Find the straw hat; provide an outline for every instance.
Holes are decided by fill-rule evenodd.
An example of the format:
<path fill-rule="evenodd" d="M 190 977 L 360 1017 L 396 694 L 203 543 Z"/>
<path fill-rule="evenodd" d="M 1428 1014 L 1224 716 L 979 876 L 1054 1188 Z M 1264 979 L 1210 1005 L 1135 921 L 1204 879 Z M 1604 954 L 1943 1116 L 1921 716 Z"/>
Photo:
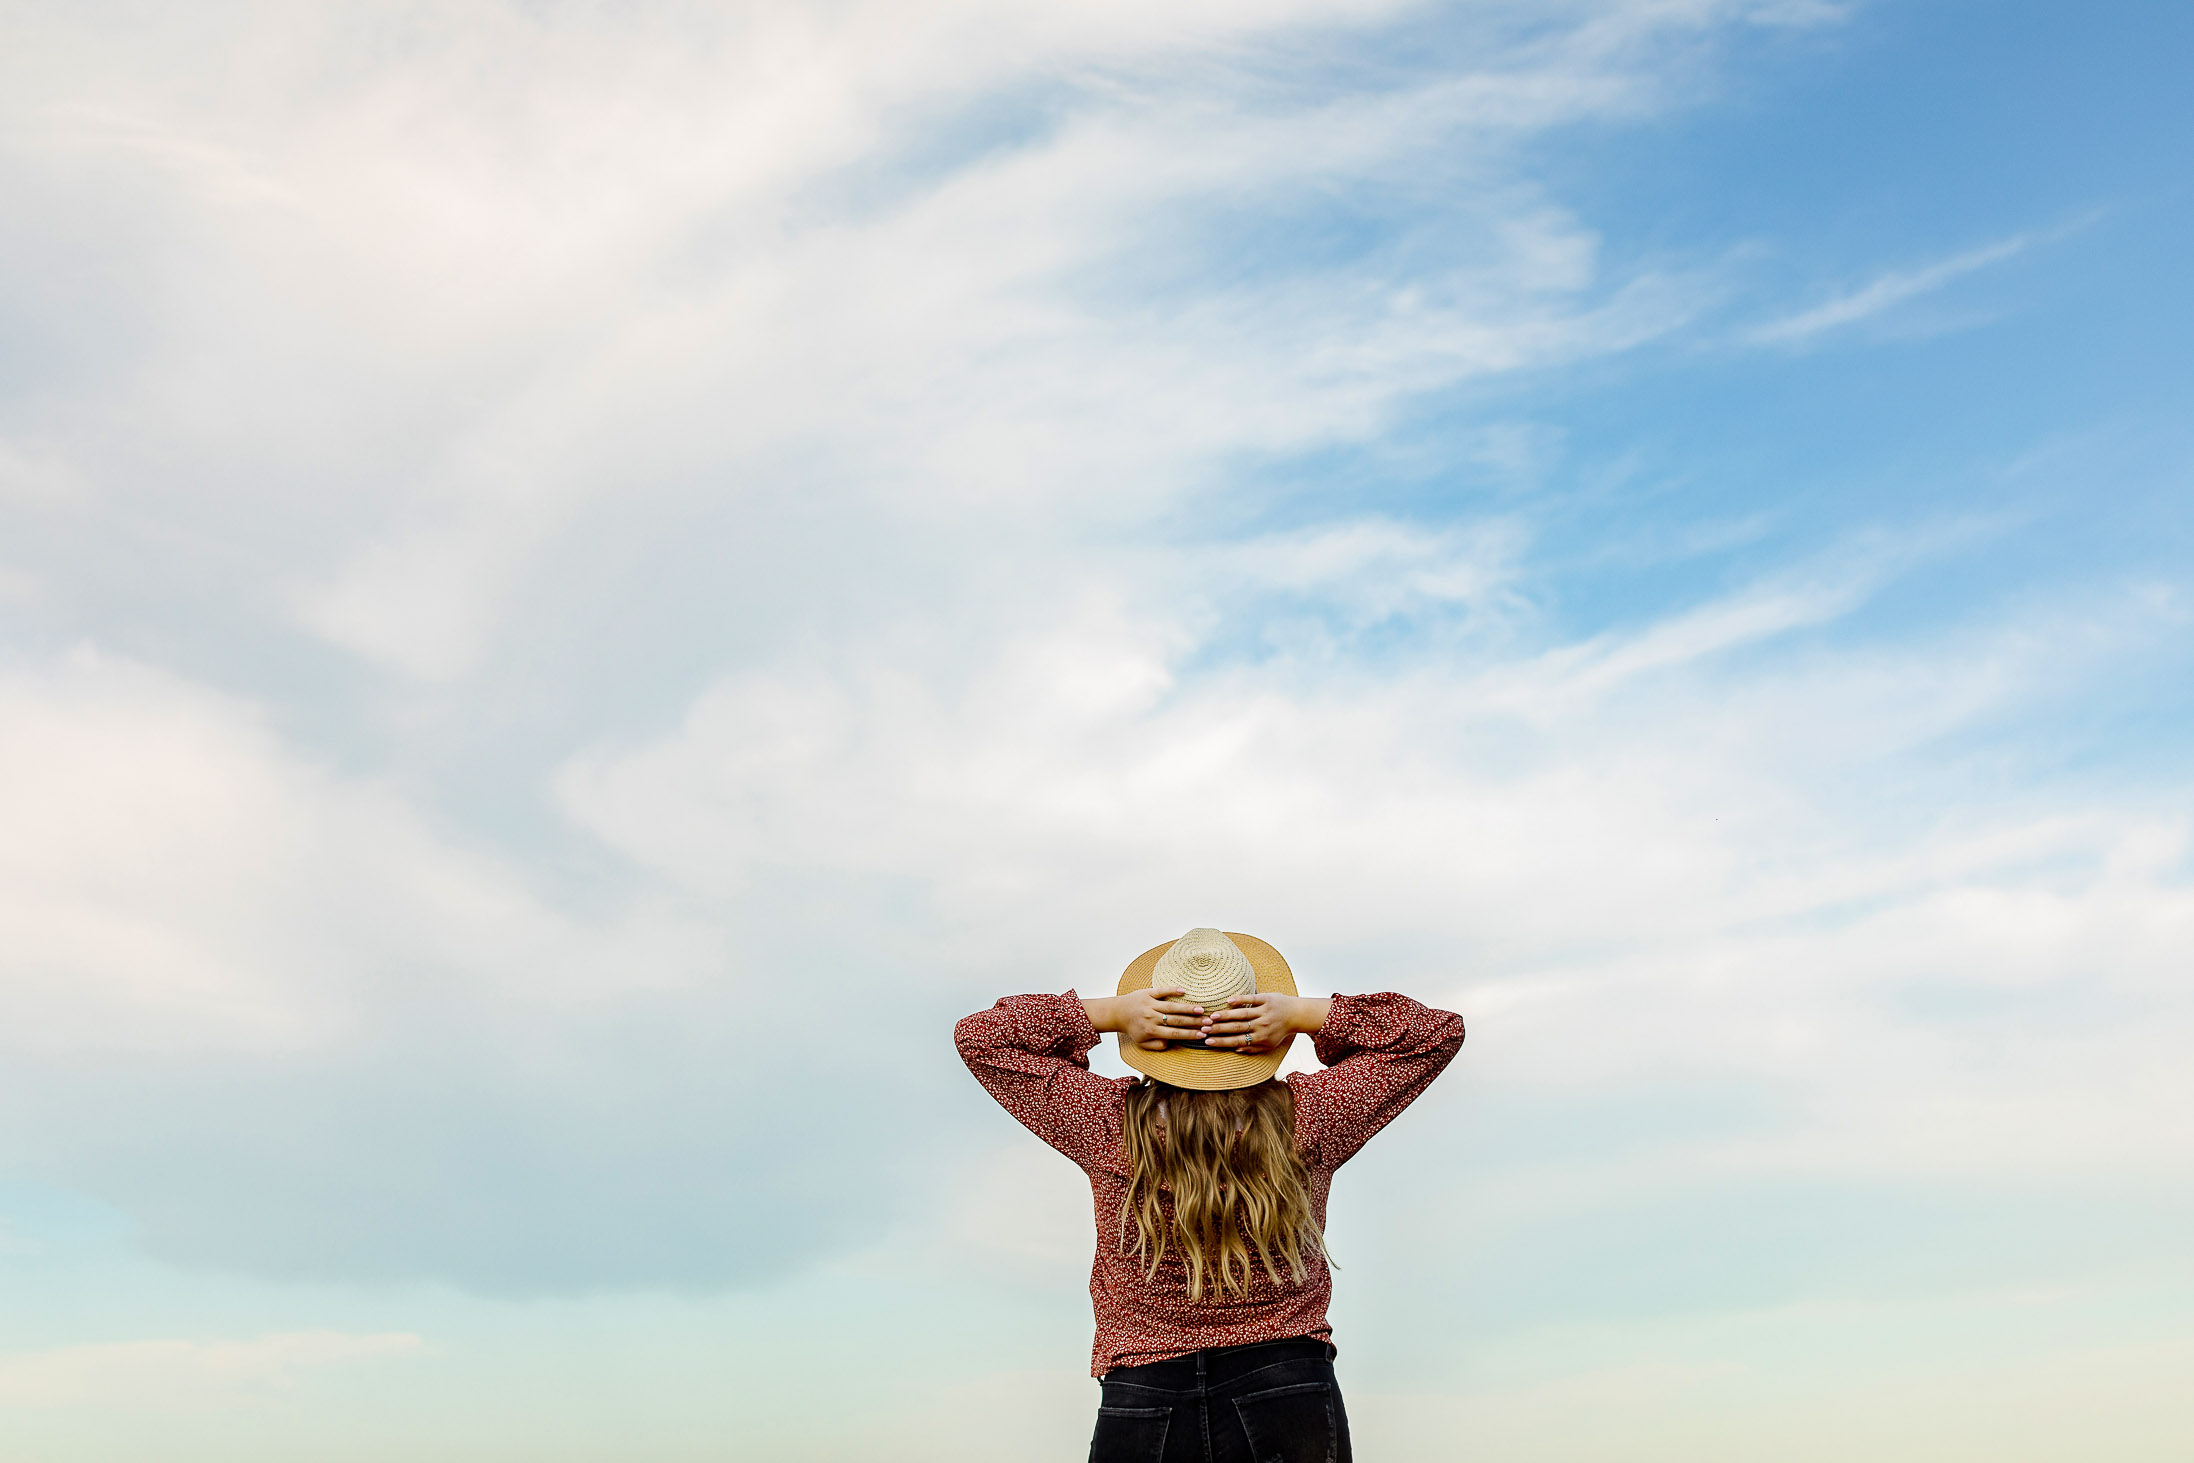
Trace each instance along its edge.
<path fill-rule="evenodd" d="M 1119 980 L 1118 994 L 1150 988 L 1180 987 L 1208 1011 L 1217 1011 L 1233 996 L 1262 992 L 1298 994 L 1291 970 L 1280 953 L 1265 941 L 1243 934 L 1198 927 L 1180 939 L 1151 948 L 1131 962 Z M 1119 1043 L 1121 1058 L 1133 1068 L 1172 1086 L 1196 1090 L 1225 1090 L 1255 1085 L 1272 1077 L 1285 1055 L 1289 1042 L 1259 1055 L 1205 1047 L 1199 1042 L 1175 1042 L 1163 1051 L 1144 1050 L 1121 1036 Z"/>

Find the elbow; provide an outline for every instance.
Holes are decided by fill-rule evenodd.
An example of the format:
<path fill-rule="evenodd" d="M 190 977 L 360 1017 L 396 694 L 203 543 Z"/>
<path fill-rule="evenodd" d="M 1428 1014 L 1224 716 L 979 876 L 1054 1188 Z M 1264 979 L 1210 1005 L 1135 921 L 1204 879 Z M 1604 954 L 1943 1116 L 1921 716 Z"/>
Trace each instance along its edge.
<path fill-rule="evenodd" d="M 1443 1067 L 1457 1055 L 1465 1042 L 1466 1030 L 1463 1018 L 1453 1013 L 1443 1012 L 1444 1019 L 1435 1044 L 1439 1062 Z"/>
<path fill-rule="evenodd" d="M 1000 1021 L 994 1008 L 965 1016 L 956 1023 L 954 1029 L 954 1045 L 964 1060 L 972 1063 L 985 1054 L 996 1050 L 1001 1044 Z"/>
<path fill-rule="evenodd" d="M 1459 1013 L 1445 1009 L 1428 1007 L 1429 1014 L 1434 1018 L 1434 1035 L 1444 1044 L 1461 1045 L 1465 1035 L 1465 1020 Z"/>

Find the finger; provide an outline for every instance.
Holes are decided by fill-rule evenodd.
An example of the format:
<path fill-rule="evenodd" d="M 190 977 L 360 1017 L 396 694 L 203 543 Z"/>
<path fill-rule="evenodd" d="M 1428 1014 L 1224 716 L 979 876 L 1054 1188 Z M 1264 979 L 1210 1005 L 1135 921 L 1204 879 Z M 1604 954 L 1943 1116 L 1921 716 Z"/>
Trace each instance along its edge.
<path fill-rule="evenodd" d="M 1251 1029 L 1255 1023 L 1254 1013 L 1233 1014 L 1221 1013 L 1213 1016 L 1206 1024 L 1210 1030 L 1217 1032 L 1239 1032 Z"/>
<path fill-rule="evenodd" d="M 1164 1051 L 1170 1049 L 1172 1043 L 1162 1039 L 1145 1039 L 1137 1042 L 1138 1048 L 1148 1051 Z"/>
<path fill-rule="evenodd" d="M 1184 1001 L 1160 1003 L 1156 1005 L 1156 1009 L 1162 1012 L 1200 1018 L 1205 1014 L 1204 1008 L 1197 1003 Z"/>
<path fill-rule="evenodd" d="M 1261 1007 L 1271 1000 L 1271 993 L 1259 992 L 1250 994 L 1229 997 L 1226 1004 L 1230 1007 Z"/>

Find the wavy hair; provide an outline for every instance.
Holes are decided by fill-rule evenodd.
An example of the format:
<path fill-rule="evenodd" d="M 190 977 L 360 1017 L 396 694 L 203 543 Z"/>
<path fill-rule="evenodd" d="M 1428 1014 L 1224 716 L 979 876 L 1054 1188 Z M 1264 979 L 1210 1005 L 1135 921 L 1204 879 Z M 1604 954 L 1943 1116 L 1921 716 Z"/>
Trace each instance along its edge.
<path fill-rule="evenodd" d="M 1186 1271 L 1187 1297 L 1198 1302 L 1210 1290 L 1227 1299 L 1247 1296 L 1257 1267 L 1279 1285 L 1283 1259 L 1294 1284 L 1305 1280 L 1304 1252 L 1326 1256 L 1323 1237 L 1310 1203 L 1308 1170 L 1295 1146 L 1293 1091 L 1282 1081 L 1225 1091 L 1191 1091 L 1146 1079 L 1127 1093 L 1124 1132 L 1129 1179 L 1121 1214 L 1120 1249 L 1138 1258 L 1146 1278 L 1153 1278 L 1170 1252 L 1177 1251 Z"/>

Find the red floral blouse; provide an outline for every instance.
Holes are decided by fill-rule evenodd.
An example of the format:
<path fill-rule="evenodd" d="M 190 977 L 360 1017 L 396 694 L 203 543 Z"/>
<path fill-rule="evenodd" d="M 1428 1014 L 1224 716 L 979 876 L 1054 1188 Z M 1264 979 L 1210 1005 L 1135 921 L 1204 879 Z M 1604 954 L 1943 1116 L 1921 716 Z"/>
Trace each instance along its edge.
<path fill-rule="evenodd" d="M 1126 1093 L 1136 1078 L 1104 1079 L 1088 1069 L 1087 1053 L 1099 1040 L 1077 995 L 1012 995 L 957 1023 L 958 1051 L 978 1080 L 1024 1126 L 1079 1165 L 1092 1183 L 1097 1239 L 1090 1284 L 1096 1325 L 1091 1374 L 1221 1346 L 1303 1337 L 1329 1340 L 1330 1273 L 1321 1256 L 1305 1255 L 1305 1279 L 1294 1283 L 1283 1260 L 1278 1285 L 1255 1267 L 1248 1296 L 1188 1301 L 1184 1266 L 1170 1254 L 1151 1279 L 1118 1241 L 1128 1171 L 1122 1137 Z M 1333 1172 L 1422 1092 L 1457 1053 L 1465 1037 L 1462 1018 L 1392 993 L 1335 997 L 1315 1048 L 1325 1070 L 1291 1075 L 1297 1144 L 1309 1170 L 1312 1210 L 1323 1227 Z"/>

